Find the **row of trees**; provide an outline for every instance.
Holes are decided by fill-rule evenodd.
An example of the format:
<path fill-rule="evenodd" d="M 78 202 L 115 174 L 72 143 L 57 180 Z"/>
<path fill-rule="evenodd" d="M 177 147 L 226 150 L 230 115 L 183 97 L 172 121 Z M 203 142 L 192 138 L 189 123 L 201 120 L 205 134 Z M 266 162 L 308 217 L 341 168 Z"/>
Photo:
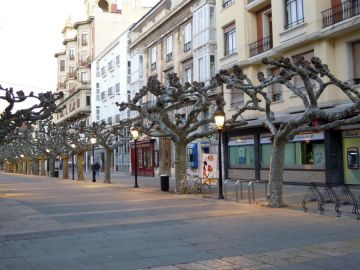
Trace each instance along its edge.
<path fill-rule="evenodd" d="M 29 145 L 36 148 L 37 153 L 55 156 L 60 155 L 64 161 L 64 178 L 67 174 L 65 166 L 71 153 L 76 153 L 78 157 L 78 179 L 83 180 L 83 156 L 90 146 L 90 138 L 95 136 L 98 145 L 102 146 L 106 151 L 105 182 L 110 183 L 110 170 L 112 153 L 115 148 L 131 139 L 122 131 L 136 125 L 139 131 L 152 137 L 163 137 L 170 138 L 175 147 L 175 172 L 176 184 L 179 188 L 181 174 L 186 172 L 186 145 L 196 139 L 216 133 L 216 128 L 209 125 L 213 120 L 213 115 L 216 110 L 222 110 L 225 104 L 222 86 L 235 91 L 244 92 L 246 103 L 226 118 L 225 131 L 229 131 L 247 124 L 244 113 L 253 110 L 261 112 L 263 116 L 263 123 L 273 135 L 272 159 L 270 165 L 269 179 L 270 183 L 270 194 L 269 207 L 281 207 L 285 205 L 282 198 L 283 171 L 284 167 L 285 144 L 298 133 L 328 129 L 337 127 L 341 125 L 359 122 L 360 93 L 349 84 L 338 79 L 331 73 L 327 65 L 322 63 L 319 58 L 313 57 L 310 63 L 301 58 L 293 62 L 288 58 L 283 58 L 276 60 L 264 58 L 263 64 L 281 69 L 279 75 L 265 76 L 262 72 L 257 75 L 258 82 L 254 83 L 238 66 L 234 66 L 230 71 L 222 71 L 216 75 L 208 86 L 198 82 L 181 84 L 176 74 L 169 75 L 167 87 L 163 85 L 154 77 L 150 77 L 146 86 L 141 89 L 131 101 L 118 104 L 120 111 L 128 109 L 137 112 L 136 117 L 122 121 L 116 128 L 106 128 L 105 123 L 95 123 L 88 125 L 83 121 L 69 125 L 57 126 L 48 122 L 41 124 L 34 138 L 27 137 Z M 268 95 L 268 88 L 275 84 L 283 85 L 302 101 L 303 109 L 297 118 L 281 123 L 277 121 L 276 114 L 272 109 L 272 100 Z M 322 110 L 319 100 L 325 92 L 331 86 L 335 86 L 348 100 L 347 104 L 335 110 Z M 294 81 L 295 77 L 303 82 L 304 87 L 300 89 L 295 86 Z M 144 100 L 150 98 L 155 101 L 144 104 Z M 312 125 L 314 120 L 321 120 L 319 125 Z M 209 113 L 208 117 L 204 117 L 205 112 Z"/>

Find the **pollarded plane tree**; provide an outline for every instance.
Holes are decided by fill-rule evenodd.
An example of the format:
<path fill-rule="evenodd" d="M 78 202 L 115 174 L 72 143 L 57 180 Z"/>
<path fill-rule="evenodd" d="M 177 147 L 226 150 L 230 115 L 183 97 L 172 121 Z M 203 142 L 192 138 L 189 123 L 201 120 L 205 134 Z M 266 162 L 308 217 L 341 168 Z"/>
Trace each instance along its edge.
<path fill-rule="evenodd" d="M 259 110 L 265 111 L 264 124 L 272 134 L 272 151 L 269 176 L 270 192 L 269 207 L 281 207 L 285 206 L 283 199 L 283 176 L 285 149 L 286 143 L 299 133 L 306 132 L 324 130 L 338 127 L 342 125 L 350 124 L 359 122 L 360 118 L 359 112 L 360 106 L 360 92 L 346 82 L 340 80 L 333 75 L 326 64 L 323 64 L 319 58 L 313 57 L 310 62 L 300 58 L 293 62 L 288 58 L 281 58 L 277 60 L 266 58 L 263 59 L 263 64 L 280 68 L 279 75 L 265 77 L 263 73 L 258 73 L 258 77 L 259 83 L 255 85 L 242 71 L 238 66 L 234 68 L 239 75 L 237 80 L 223 73 L 218 75 L 218 78 L 228 85 L 253 97 L 258 96 L 262 101 L 257 104 Z M 294 95 L 298 97 L 301 101 L 302 112 L 297 117 L 281 123 L 276 123 L 276 115 L 272 109 L 272 102 L 268 95 L 267 88 L 275 84 L 280 84 L 285 86 Z M 336 110 L 326 109 L 322 109 L 320 99 L 323 94 L 330 91 L 330 89 L 342 92 L 348 101 L 345 106 L 338 106 Z M 294 83 L 294 76 L 303 82 L 304 88 L 298 88 Z M 312 124 L 315 120 L 320 120 L 316 126 Z"/>
<path fill-rule="evenodd" d="M 0 144 L 6 137 L 6 136 L 17 128 L 22 126 L 26 122 L 30 122 L 32 123 L 38 120 L 49 118 L 57 109 L 55 102 L 64 96 L 62 92 L 57 93 L 47 92 L 36 95 L 32 92 L 30 94 L 26 95 L 22 90 L 14 92 L 13 88 L 3 88 L 0 84 L 0 103 L 1 107 L 5 107 L 4 111 L 0 111 Z M 26 100 L 30 103 L 29 107 L 18 109 L 16 105 L 25 104 Z"/>
<path fill-rule="evenodd" d="M 166 137 L 171 139 L 175 147 L 175 168 L 176 190 L 180 190 L 180 186 L 181 176 L 186 173 L 186 150 L 187 144 L 197 139 L 209 136 L 217 132 L 216 128 L 210 125 L 213 121 L 213 117 L 217 109 L 222 110 L 225 103 L 221 92 L 217 91 L 218 83 L 215 79 L 207 85 L 197 82 L 181 84 L 176 74 L 168 74 L 168 86 L 162 85 L 156 77 L 150 77 L 147 83 L 135 96 L 130 102 L 118 104 L 120 111 L 127 109 L 137 112 L 137 118 L 133 120 L 137 122 L 140 132 L 144 133 L 152 137 Z M 242 112 L 253 107 L 249 101 L 231 117 L 226 122 L 226 129 L 231 129 L 246 124 L 246 122 L 241 116 Z M 156 97 L 156 102 L 146 106 L 141 103 L 142 99 L 150 94 Z M 179 110 L 186 109 L 187 113 L 179 115 Z M 209 117 L 204 117 L 205 112 L 209 114 Z M 203 128 L 208 125 L 208 129 Z"/>
<path fill-rule="evenodd" d="M 104 183 L 111 183 L 111 163 L 113 151 L 119 146 L 122 146 L 130 140 L 128 121 L 118 123 L 116 126 L 111 127 L 107 127 L 105 122 L 98 123 L 94 122 L 90 125 L 87 126 L 83 124 L 81 132 L 83 132 L 88 139 L 92 138 L 96 138 L 96 144 L 102 146 L 105 150 L 105 167 L 104 165 L 105 176 Z"/>

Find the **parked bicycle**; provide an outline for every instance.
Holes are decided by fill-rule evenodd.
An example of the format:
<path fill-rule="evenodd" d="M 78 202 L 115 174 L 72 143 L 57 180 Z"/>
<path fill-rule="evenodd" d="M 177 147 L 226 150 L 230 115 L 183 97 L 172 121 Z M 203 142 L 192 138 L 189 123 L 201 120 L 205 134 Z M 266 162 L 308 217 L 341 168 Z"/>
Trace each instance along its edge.
<path fill-rule="evenodd" d="M 182 175 L 182 179 L 180 185 L 180 193 L 185 194 L 185 193 L 190 194 L 200 193 L 201 194 L 208 194 L 210 190 L 209 184 L 206 181 L 206 179 L 202 179 L 196 175 L 191 175 L 186 173 Z"/>

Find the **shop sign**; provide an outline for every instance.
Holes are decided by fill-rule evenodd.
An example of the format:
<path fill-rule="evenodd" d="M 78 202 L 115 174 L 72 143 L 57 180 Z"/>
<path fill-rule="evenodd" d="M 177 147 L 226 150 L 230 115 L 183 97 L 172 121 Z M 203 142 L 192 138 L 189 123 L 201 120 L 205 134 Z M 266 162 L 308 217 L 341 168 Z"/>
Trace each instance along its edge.
<path fill-rule="evenodd" d="M 360 137 L 360 130 L 350 130 L 346 131 L 343 131 L 342 133 L 342 137 L 347 138 L 349 138 Z"/>
<path fill-rule="evenodd" d="M 228 144 L 229 146 L 244 145 L 253 145 L 254 143 L 254 139 L 244 138 L 234 138 L 230 139 L 230 140 Z"/>
<path fill-rule="evenodd" d="M 308 141 L 319 140 L 323 140 L 324 138 L 324 134 L 322 133 L 307 133 L 305 134 L 299 134 L 295 136 L 293 140 L 289 140 L 292 142 L 297 141 Z"/>

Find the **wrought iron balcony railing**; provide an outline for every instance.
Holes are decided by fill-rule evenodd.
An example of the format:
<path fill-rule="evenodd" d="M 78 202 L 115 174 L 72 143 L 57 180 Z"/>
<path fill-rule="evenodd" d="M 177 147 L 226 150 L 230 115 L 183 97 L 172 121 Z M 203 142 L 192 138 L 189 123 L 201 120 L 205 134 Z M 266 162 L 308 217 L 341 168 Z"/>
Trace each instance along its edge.
<path fill-rule="evenodd" d="M 338 5 L 324 11 L 322 13 L 323 28 L 332 25 L 349 18 L 356 16 L 360 14 L 360 1 L 358 0 L 350 0 L 342 3 Z"/>
<path fill-rule="evenodd" d="M 249 49 L 250 57 L 254 56 L 261 53 L 269 50 L 273 48 L 273 45 L 272 36 L 268 36 L 253 43 L 249 44 Z"/>

